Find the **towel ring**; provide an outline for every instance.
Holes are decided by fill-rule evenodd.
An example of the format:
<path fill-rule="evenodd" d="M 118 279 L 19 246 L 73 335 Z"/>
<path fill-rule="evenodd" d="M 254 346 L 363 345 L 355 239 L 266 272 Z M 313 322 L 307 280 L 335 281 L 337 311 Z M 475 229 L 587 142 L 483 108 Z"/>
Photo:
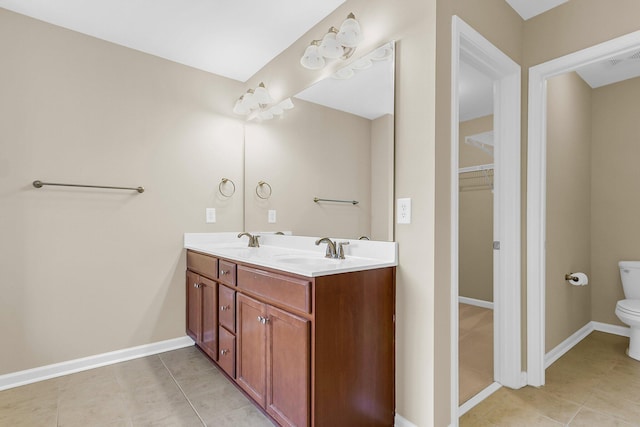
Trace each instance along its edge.
<path fill-rule="evenodd" d="M 233 196 L 236 190 L 235 183 L 230 179 L 226 178 L 222 178 L 220 183 L 219 184 L 219 191 L 221 195 L 227 198 Z M 223 190 L 222 186 L 228 182 L 232 184 L 232 189 L 230 193 L 225 193 Z"/>
<path fill-rule="evenodd" d="M 270 198 L 272 193 L 272 189 L 270 185 L 267 182 L 263 181 L 259 181 L 257 186 L 256 187 L 256 195 L 261 199 L 265 200 Z M 267 186 L 268 188 L 268 194 L 265 196 L 261 195 L 259 189 L 263 187 L 263 186 Z"/>

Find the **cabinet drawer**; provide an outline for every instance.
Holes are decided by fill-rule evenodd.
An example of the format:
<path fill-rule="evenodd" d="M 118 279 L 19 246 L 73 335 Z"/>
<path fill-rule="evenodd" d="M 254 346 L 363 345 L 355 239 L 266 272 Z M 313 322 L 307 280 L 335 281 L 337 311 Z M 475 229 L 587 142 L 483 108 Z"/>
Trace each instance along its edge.
<path fill-rule="evenodd" d="M 219 282 L 232 286 L 236 286 L 236 265 L 235 263 L 223 260 L 219 260 Z"/>
<path fill-rule="evenodd" d="M 307 313 L 311 313 L 311 281 L 281 275 L 243 266 L 238 267 L 238 268 L 238 287 L 246 290 L 256 295 L 259 295 L 281 305 L 288 307 Z"/>
<path fill-rule="evenodd" d="M 217 278 L 218 262 L 217 258 L 195 252 L 188 250 L 187 253 L 187 267 L 188 269 L 199 273 L 212 279 Z"/>
<path fill-rule="evenodd" d="M 230 377 L 235 378 L 235 341 L 236 339 L 234 335 L 221 326 L 219 329 L 219 350 L 218 364 Z"/>
<path fill-rule="evenodd" d="M 219 318 L 219 324 L 230 331 L 235 332 L 235 290 L 229 288 L 220 284 L 218 292 Z"/>

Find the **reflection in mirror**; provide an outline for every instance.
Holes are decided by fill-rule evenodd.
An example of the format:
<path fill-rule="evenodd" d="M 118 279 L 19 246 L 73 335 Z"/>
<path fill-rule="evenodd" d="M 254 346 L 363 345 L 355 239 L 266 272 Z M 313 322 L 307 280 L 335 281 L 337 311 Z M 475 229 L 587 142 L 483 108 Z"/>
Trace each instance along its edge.
<path fill-rule="evenodd" d="M 394 44 L 389 43 L 353 62 L 333 75 L 296 95 L 293 99 L 295 106 L 282 119 L 246 124 L 245 139 L 245 180 L 247 189 L 253 188 L 261 181 L 269 182 L 273 194 L 267 199 L 258 198 L 253 191 L 245 191 L 245 229 L 256 231 L 290 231 L 297 235 L 326 236 L 357 239 L 364 235 L 374 240 L 393 240 L 393 198 L 394 130 L 393 126 L 394 74 Z"/>

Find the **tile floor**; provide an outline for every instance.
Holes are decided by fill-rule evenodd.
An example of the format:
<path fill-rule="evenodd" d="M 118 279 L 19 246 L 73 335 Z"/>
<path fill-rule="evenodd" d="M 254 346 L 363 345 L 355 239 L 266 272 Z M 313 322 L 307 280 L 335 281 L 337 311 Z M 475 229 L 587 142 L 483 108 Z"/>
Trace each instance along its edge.
<path fill-rule="evenodd" d="M 459 404 L 463 403 L 493 383 L 493 310 L 466 304 L 459 304 Z"/>
<path fill-rule="evenodd" d="M 518 390 L 513 390 L 503 387 L 459 419 L 461 427 L 506 426 L 542 426 L 557 427 L 561 426 L 582 427 L 640 426 L 640 363 L 626 356 L 625 351 L 628 345 L 628 338 L 597 332 L 593 332 L 546 370 L 546 385 L 538 388 L 528 386 Z"/>
<path fill-rule="evenodd" d="M 194 346 L 169 352 L 65 376 L 0 392 L 0 426 L 24 427 L 54 427 L 58 426 L 107 427 L 160 426 L 273 427 L 272 423 L 240 392 L 219 372 L 217 367 Z"/>

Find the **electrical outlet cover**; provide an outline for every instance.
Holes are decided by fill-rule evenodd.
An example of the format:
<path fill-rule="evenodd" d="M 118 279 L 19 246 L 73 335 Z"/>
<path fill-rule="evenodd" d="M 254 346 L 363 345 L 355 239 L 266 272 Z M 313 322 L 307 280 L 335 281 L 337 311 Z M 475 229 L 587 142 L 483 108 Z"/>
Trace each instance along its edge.
<path fill-rule="evenodd" d="M 402 198 L 397 200 L 397 224 L 411 224 L 411 198 Z"/>

